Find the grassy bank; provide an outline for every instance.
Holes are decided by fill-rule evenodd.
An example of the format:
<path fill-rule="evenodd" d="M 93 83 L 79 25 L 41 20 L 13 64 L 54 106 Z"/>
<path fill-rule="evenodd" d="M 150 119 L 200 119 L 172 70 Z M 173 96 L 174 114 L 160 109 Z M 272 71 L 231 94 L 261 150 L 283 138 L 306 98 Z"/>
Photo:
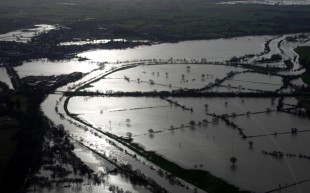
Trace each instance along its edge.
<path fill-rule="evenodd" d="M 310 85 L 310 74 L 306 73 L 306 74 L 301 75 L 302 81 L 307 84 Z"/>

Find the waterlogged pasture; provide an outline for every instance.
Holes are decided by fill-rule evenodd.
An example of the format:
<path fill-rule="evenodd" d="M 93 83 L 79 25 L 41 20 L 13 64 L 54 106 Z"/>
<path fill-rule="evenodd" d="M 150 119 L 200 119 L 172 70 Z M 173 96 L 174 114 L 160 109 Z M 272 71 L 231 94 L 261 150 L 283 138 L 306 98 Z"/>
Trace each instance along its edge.
<path fill-rule="evenodd" d="M 130 132 L 134 135 L 140 135 L 147 134 L 149 129 L 153 129 L 155 131 L 164 130 L 168 130 L 172 124 L 178 127 L 182 124 L 187 125 L 191 119 L 196 119 L 197 122 L 200 117 L 195 117 L 195 115 L 189 112 L 181 113 L 174 113 L 174 111 L 184 111 L 180 108 L 170 106 L 168 102 L 160 99 L 144 98 L 112 98 L 102 97 L 90 98 L 81 105 L 76 105 L 85 100 L 81 97 L 74 97 L 69 104 L 69 110 L 77 114 L 81 118 L 88 121 L 89 123 L 98 128 L 99 127 L 104 131 L 108 131 L 117 134 L 117 135 L 126 137 L 127 132 Z"/>
<path fill-rule="evenodd" d="M 279 145 L 288 144 L 286 147 L 294 144 L 295 140 L 287 140 L 283 143 L 275 143 L 273 139 L 267 138 L 264 140 L 254 140 L 254 146 L 251 150 L 248 145 L 248 141 L 240 139 L 236 130 L 226 127 L 222 122 L 216 125 L 212 124 L 205 127 L 197 127 L 194 129 L 180 130 L 176 130 L 172 133 L 168 132 L 156 134 L 153 138 L 146 136 L 135 137 L 133 141 L 143 144 L 146 149 L 155 151 L 184 167 L 209 171 L 213 174 L 224 179 L 230 183 L 237 184 L 241 188 L 253 190 L 260 192 L 264 192 L 272 189 L 278 185 L 298 180 L 299 179 L 307 179 L 309 171 L 309 160 L 300 160 L 299 158 L 283 159 L 276 159 L 261 153 L 262 148 L 269 151 L 279 151 L 288 150 Z M 230 156 L 236 156 L 238 159 L 237 167 L 232 169 L 229 160 Z M 290 192 L 294 192 L 298 189 L 294 187 Z M 300 143 L 297 145 L 305 145 L 305 143 Z M 307 190 L 308 186 L 301 191 Z M 289 153 L 294 153 L 294 150 Z M 309 136 L 303 137 L 308 138 Z"/>
<path fill-rule="evenodd" d="M 185 41 L 177 43 L 163 43 L 155 45 L 149 46 L 143 46 L 135 48 L 130 49 L 118 50 L 102 50 L 92 51 L 86 52 L 79 54 L 79 56 L 88 58 L 94 61 L 107 62 L 112 62 L 132 60 L 158 59 L 162 59 L 166 60 L 171 58 L 186 59 L 201 59 L 205 58 L 209 61 L 220 61 L 227 60 L 234 56 L 241 56 L 246 54 L 261 53 L 264 49 L 264 44 L 266 40 L 271 38 L 273 36 L 246 36 L 244 37 L 226 39 L 203 40 L 199 41 Z"/>
<path fill-rule="evenodd" d="M 245 135 L 252 136 L 268 134 L 274 134 L 275 132 L 279 133 L 284 132 L 291 132 L 291 128 L 297 128 L 300 130 L 309 130 L 309 127 L 310 121 L 308 118 L 300 117 L 286 113 L 274 112 L 270 112 L 272 113 L 266 113 L 251 115 L 249 117 L 243 116 L 237 117 L 233 119 L 234 122 L 242 128 L 244 128 Z"/>
<path fill-rule="evenodd" d="M 272 99 L 268 98 L 244 98 L 235 97 L 231 98 L 199 98 L 195 99 L 191 98 L 178 98 L 176 99 L 179 103 L 193 108 L 195 113 L 198 114 L 212 114 L 214 113 L 219 115 L 224 114 L 232 115 L 230 114 L 235 113 L 238 115 L 240 114 L 244 114 L 248 111 L 252 113 L 256 112 L 260 112 L 265 111 L 267 107 L 268 108 L 275 109 L 275 104 L 276 104 Z M 207 109 L 206 107 L 205 105 L 207 105 Z"/>
<path fill-rule="evenodd" d="M 78 72 L 87 73 L 97 68 L 98 68 L 98 63 L 96 63 L 88 61 L 79 61 L 75 59 L 67 61 L 50 61 L 46 59 L 42 59 L 38 60 L 35 60 L 28 62 L 23 63 L 23 65 L 15 67 L 15 69 L 21 78 L 28 76 L 42 76 L 40 75 L 47 76 L 66 74 L 69 74 L 74 72 Z"/>
<path fill-rule="evenodd" d="M 142 65 L 132 68 L 116 72 L 111 74 L 97 82 L 93 83 L 90 88 L 85 89 L 87 90 L 94 91 L 98 90 L 101 91 L 113 90 L 111 91 L 152 91 L 156 90 L 160 91 L 165 90 L 174 90 L 182 88 L 183 89 L 202 88 L 211 83 L 213 83 L 218 79 L 222 79 L 227 76 L 228 72 L 241 72 L 246 70 L 240 68 L 221 65 L 203 64 L 165 64 L 161 65 Z M 154 84 L 151 83 L 152 80 Z M 127 77 L 126 79 L 123 77 Z"/>
<path fill-rule="evenodd" d="M 266 75 L 257 73 L 240 73 L 242 74 L 238 74 L 231 78 L 223 82 L 221 85 L 226 86 L 236 87 L 241 89 L 245 89 L 249 90 L 249 89 L 265 91 L 274 91 L 278 89 L 283 85 L 282 80 L 282 78 L 277 76 Z"/>
<path fill-rule="evenodd" d="M 56 28 L 55 27 L 55 26 L 43 24 L 39 25 L 35 25 L 34 28 L 18 30 L 17 31 L 9 32 L 5 34 L 0 34 L 0 41 L 12 41 L 26 43 L 32 40 L 31 39 L 31 38 L 41 33 L 44 33 L 49 31 Z"/>
<path fill-rule="evenodd" d="M 156 98 L 145 98 L 123 97 L 116 98 L 100 97 L 87 98 L 83 97 L 75 97 L 70 100 L 69 107 L 70 112 L 77 114 L 82 120 L 86 120 L 95 127 L 114 134 L 125 137 L 128 132 L 132 133 L 133 140 L 148 150 L 154 151 L 185 168 L 206 170 L 219 177 L 242 188 L 263 192 L 273 189 L 279 184 L 289 183 L 300 179 L 304 179 L 308 177 L 309 160 L 302 160 L 298 158 L 288 158 L 278 159 L 262 154 L 262 150 L 271 151 L 281 151 L 289 153 L 301 153 L 307 155 L 307 142 L 310 132 L 300 133 L 295 137 L 290 134 L 242 139 L 237 130 L 227 125 L 222 121 L 214 122 L 209 114 L 234 114 L 241 115 L 230 119 L 243 129 L 246 135 L 252 135 L 286 131 L 290 132 L 290 127 L 296 127 L 302 131 L 309 123 L 309 119 L 301 118 L 285 113 L 274 112 L 266 113 L 266 108 L 274 109 L 278 99 L 236 98 L 176 98 L 179 104 L 193 108 L 193 112 L 184 110 L 177 106 L 171 105 L 164 100 Z M 230 156 L 237 156 L 238 163 L 236 168 L 231 168 L 229 161 Z M 190 127 L 189 121 L 193 120 L 197 123 L 205 118 L 209 123 Z M 248 144 L 249 139 L 255 142 L 252 149 Z M 244 115 L 247 111 L 252 113 L 248 116 Z M 296 186 L 290 192 L 297 191 Z M 153 133 L 149 133 L 149 129 L 153 129 Z M 301 187 L 308 188 L 307 184 Z M 291 103 L 291 98 L 286 100 Z"/>
<path fill-rule="evenodd" d="M 116 97 L 75 97 L 71 99 L 68 107 L 69 111 L 75 114 L 83 120 L 85 120 L 97 128 L 100 127 L 102 130 L 112 132 L 118 135 L 126 137 L 126 132 L 131 132 L 134 136 L 148 134 L 148 129 L 152 129 L 155 131 L 169 131 L 173 125 L 173 128 L 181 128 L 181 124 L 185 127 L 190 126 L 189 122 L 193 119 L 196 123 L 201 122 L 205 119 L 212 123 L 212 117 L 208 115 L 213 113 L 220 114 L 226 113 L 230 114 L 234 113 L 238 114 L 244 114 L 248 111 L 253 112 L 263 112 L 269 107 L 272 102 L 272 99 L 259 99 L 221 98 L 203 98 L 199 99 L 191 98 L 183 98 L 171 99 L 178 101 L 179 105 L 184 105 L 194 111 L 185 110 L 178 106 L 168 103 L 166 100 L 155 98 Z"/>
<path fill-rule="evenodd" d="M 302 157 L 298 158 L 299 153 L 309 156 L 306 148 L 310 132 L 291 133 L 291 129 L 306 130 L 310 122 L 309 119 L 282 112 L 276 111 L 280 98 L 219 97 L 201 98 L 184 98 L 180 97 L 163 99 L 156 97 L 71 97 L 67 107 L 70 114 L 66 114 L 64 108 L 64 99 L 60 102 L 55 95 L 50 95 L 42 105 L 43 111 L 57 123 L 63 123 L 73 139 L 83 144 L 76 152 L 86 163 L 96 171 L 105 171 L 109 170 L 101 156 L 97 157 L 86 148 L 89 148 L 121 163 L 128 163 L 159 182 L 166 188 L 172 192 L 189 192 L 179 186 L 171 185 L 168 181 L 159 176 L 158 171 L 150 168 L 155 165 L 141 156 L 131 156 L 118 148 L 120 146 L 133 154 L 137 153 L 115 141 L 116 146 L 108 142 L 110 137 L 103 135 L 108 132 L 124 139 L 131 137 L 134 143 L 141 145 L 146 151 L 153 151 L 183 168 L 208 171 L 213 175 L 222 179 L 243 189 L 258 192 L 264 192 L 289 184 L 308 179 L 310 161 Z M 284 59 L 290 59 L 293 63 L 293 69 L 280 73 L 297 74 L 301 72 L 299 64 L 285 36 L 279 37 L 270 42 L 271 53 L 261 55 L 265 41 L 262 35 L 259 39 L 249 37 L 201 41 L 189 41 L 172 44 L 161 44 L 122 50 L 102 50 L 83 53 L 79 55 L 89 58 L 93 63 L 107 61 L 112 63 L 105 65 L 106 69 L 95 70 L 78 82 L 85 86 L 83 90 L 104 92 L 109 91 L 138 91 L 142 92 L 197 88 L 201 88 L 227 77 L 229 72 L 239 72 L 219 85 L 203 92 L 251 92 L 276 91 L 283 86 L 282 78 L 256 72 L 248 72 L 253 69 L 212 64 L 185 64 L 179 62 L 194 58 L 197 62 L 204 58 L 208 61 L 222 61 L 235 56 L 242 56 L 248 53 L 256 54 L 248 60 L 254 64 L 254 60 L 280 53 Z M 310 189 L 310 183 L 305 183 L 281 190 L 288 193 L 298 192 L 305 193 Z M 172 57 L 178 59 L 176 63 L 149 65 L 140 65 L 144 62 L 139 60 L 151 59 L 154 63 L 160 59 L 167 60 Z M 141 63 L 137 66 L 114 72 L 97 81 L 87 84 L 118 67 L 134 62 Z M 295 107 L 298 101 L 294 98 L 283 98 L 283 109 Z M 279 151 L 285 153 L 281 158 L 276 156 L 262 153 L 263 150 L 268 152 Z M 261 66 L 274 65 L 285 67 L 281 62 L 256 64 Z M 230 159 L 234 155 L 237 159 L 236 167 L 232 167 Z M 224 123 L 225 119 L 240 127 L 235 129 L 231 124 Z M 235 46 L 241 45 L 246 42 L 248 47 L 244 47 L 238 50 Z M 299 86 L 303 84 L 297 79 L 291 83 Z M 218 120 L 213 117 L 223 115 L 228 117 Z M 279 91 L 282 92 L 292 92 L 291 88 Z M 242 138 L 240 130 L 248 137 Z M 218 41 L 216 45 L 212 45 L 212 41 Z M 296 156 L 286 156 L 287 152 Z M 49 107 L 57 105 L 54 110 Z M 249 141 L 254 142 L 251 148 Z M 87 127 L 84 123 L 92 126 Z"/>

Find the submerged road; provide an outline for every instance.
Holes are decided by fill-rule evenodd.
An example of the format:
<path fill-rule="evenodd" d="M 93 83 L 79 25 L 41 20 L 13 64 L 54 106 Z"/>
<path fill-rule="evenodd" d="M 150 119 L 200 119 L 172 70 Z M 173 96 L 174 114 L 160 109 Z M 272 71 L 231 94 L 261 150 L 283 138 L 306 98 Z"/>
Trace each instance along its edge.
<path fill-rule="evenodd" d="M 18 90 L 21 84 L 21 82 L 19 76 L 13 67 L 8 64 L 9 63 L 5 63 L 2 65 L 6 68 L 7 72 L 8 73 L 12 83 L 14 89 L 17 90 Z"/>

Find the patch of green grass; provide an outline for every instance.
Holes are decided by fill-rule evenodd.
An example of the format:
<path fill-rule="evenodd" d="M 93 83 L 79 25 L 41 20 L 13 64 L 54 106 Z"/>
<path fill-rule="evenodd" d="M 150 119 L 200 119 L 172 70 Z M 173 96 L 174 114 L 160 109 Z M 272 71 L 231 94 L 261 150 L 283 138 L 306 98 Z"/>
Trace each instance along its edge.
<path fill-rule="evenodd" d="M 310 46 L 305 46 L 301 47 L 297 47 L 294 51 L 299 55 L 299 61 L 301 65 L 303 65 L 304 68 L 306 68 L 306 73 L 302 74 L 301 77 L 303 82 L 309 85 L 310 85 Z"/>
<path fill-rule="evenodd" d="M 303 82 L 309 85 L 310 85 L 310 74 L 303 74 L 301 77 Z"/>
<path fill-rule="evenodd" d="M 297 47 L 295 50 L 295 51 L 299 56 L 299 60 L 302 65 L 307 69 L 309 70 L 310 66 L 310 46 L 304 46 L 302 47 Z"/>

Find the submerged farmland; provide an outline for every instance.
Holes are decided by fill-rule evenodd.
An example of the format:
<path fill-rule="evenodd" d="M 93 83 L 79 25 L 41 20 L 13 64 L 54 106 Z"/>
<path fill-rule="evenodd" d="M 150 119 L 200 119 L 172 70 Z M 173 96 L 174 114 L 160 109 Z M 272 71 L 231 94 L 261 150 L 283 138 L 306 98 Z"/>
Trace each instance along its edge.
<path fill-rule="evenodd" d="M 90 72 L 81 80 L 58 89 L 59 93 L 64 92 L 64 96 L 51 94 L 42 105 L 42 109 L 48 117 L 58 124 L 63 124 L 78 149 L 77 155 L 97 172 L 106 172 L 110 170 L 102 160 L 108 160 L 117 166 L 127 165 L 149 176 L 170 192 L 187 192 L 188 188 L 203 192 L 215 192 L 222 190 L 238 191 L 236 187 L 246 191 L 266 192 L 280 187 L 285 192 L 307 191 L 310 187 L 308 180 L 309 156 L 305 147 L 310 134 L 307 126 L 310 122 L 306 111 L 293 95 L 306 87 L 299 81 L 299 75 L 305 71 L 296 58 L 295 47 L 308 44 L 305 37 L 297 34 L 271 37 L 265 37 L 252 46 L 259 48 L 249 53 L 226 56 L 225 52 L 215 60 L 204 56 L 204 51 L 192 57 L 176 58 L 180 53 L 175 50 L 171 52 L 165 52 L 166 56 L 156 55 L 156 52 L 146 51 L 147 55 L 143 54 L 144 50 L 151 50 L 155 47 L 178 47 L 185 52 L 182 46 L 201 42 L 197 41 L 185 43 L 167 44 L 135 48 L 128 50 L 112 50 L 114 55 L 105 54 L 106 50 L 84 53 L 80 55 L 89 58 L 91 62 L 107 62 L 102 66 Z M 251 42 L 250 37 L 233 39 L 232 42 L 245 41 Z M 137 53 L 135 60 L 130 54 L 126 57 L 125 52 L 133 52 Z M 205 93 L 199 97 L 189 97 L 197 93 Z M 206 176 L 206 181 L 194 177 L 196 176 Z M 87 191 L 87 186 L 82 186 L 82 191 Z M 141 189 L 133 189 L 137 192 L 145 192 Z M 107 179 L 106 184 L 115 183 Z M 236 158 L 236 162 L 231 162 L 232 157 Z M 212 47 L 206 53 L 212 53 Z M 105 187 L 95 186 L 99 190 Z M 178 98 L 172 93 L 179 93 Z M 296 41 L 290 42 L 291 37 Z M 52 104 L 55 108 L 51 109 Z"/>

